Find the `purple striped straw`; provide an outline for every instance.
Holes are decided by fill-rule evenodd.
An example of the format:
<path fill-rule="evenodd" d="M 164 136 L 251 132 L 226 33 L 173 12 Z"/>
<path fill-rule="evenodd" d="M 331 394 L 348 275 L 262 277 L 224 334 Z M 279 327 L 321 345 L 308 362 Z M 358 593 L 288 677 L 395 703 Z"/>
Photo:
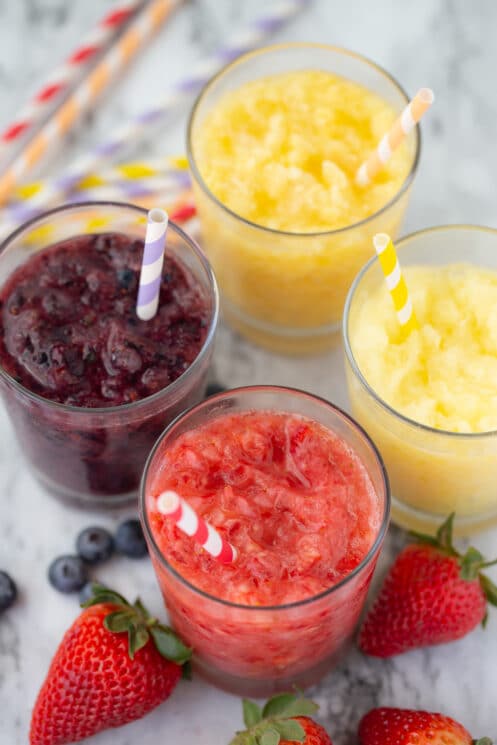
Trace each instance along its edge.
<path fill-rule="evenodd" d="M 147 228 L 140 277 L 136 312 L 139 318 L 144 321 L 152 319 L 156 314 L 158 308 L 167 228 L 168 224 L 168 215 L 163 209 L 155 208 L 148 212 Z"/>

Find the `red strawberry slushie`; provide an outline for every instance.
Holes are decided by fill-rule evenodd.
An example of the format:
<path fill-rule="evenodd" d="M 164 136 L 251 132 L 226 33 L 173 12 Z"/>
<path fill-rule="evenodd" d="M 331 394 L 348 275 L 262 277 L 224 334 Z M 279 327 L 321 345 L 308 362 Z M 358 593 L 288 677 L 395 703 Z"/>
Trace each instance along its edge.
<path fill-rule="evenodd" d="M 192 428 L 180 427 L 181 433 L 159 442 L 146 475 L 146 526 L 152 535 L 152 556 L 173 624 L 194 649 L 197 663 L 208 676 L 227 688 L 252 695 L 287 687 L 291 683 L 307 684 L 323 673 L 352 635 L 363 604 L 376 559 L 378 539 L 385 519 L 385 481 L 371 472 L 371 454 L 366 462 L 343 429 L 345 424 L 366 442 L 366 437 L 350 420 L 327 404 L 304 394 L 279 388 L 283 396 L 299 396 L 341 419 L 336 428 L 303 414 L 265 408 L 211 416 Z M 192 508 L 237 549 L 238 559 L 230 565 L 220 564 L 157 509 L 157 496 L 170 489 L 186 498 Z M 225 400 L 257 389 L 244 389 L 216 397 Z M 215 407 L 211 400 L 195 410 Z"/>

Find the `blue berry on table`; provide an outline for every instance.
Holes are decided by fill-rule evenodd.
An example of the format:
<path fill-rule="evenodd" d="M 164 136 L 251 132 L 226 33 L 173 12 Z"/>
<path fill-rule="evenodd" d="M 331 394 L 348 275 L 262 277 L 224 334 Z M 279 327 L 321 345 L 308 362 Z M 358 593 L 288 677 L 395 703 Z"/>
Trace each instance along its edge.
<path fill-rule="evenodd" d="M 17 595 L 17 588 L 11 577 L 5 572 L 0 570 L 0 613 L 12 606 L 16 599 Z"/>
<path fill-rule="evenodd" d="M 95 579 L 87 582 L 82 588 L 79 593 L 79 603 L 82 605 L 88 601 L 89 599 L 93 597 L 95 593 L 93 589 L 95 583 Z"/>
<path fill-rule="evenodd" d="M 76 549 L 79 556 L 87 563 L 94 564 L 102 562 L 110 558 L 114 550 L 114 540 L 111 534 L 105 528 L 97 526 L 92 526 L 81 531 L 77 538 L 76 545 Z"/>
<path fill-rule="evenodd" d="M 117 529 L 115 536 L 115 547 L 118 552 L 130 558 L 141 558 L 147 554 L 147 546 L 139 520 L 131 519 L 122 523 Z"/>
<path fill-rule="evenodd" d="M 56 558 L 51 564 L 48 571 L 48 576 L 50 583 L 54 588 L 63 593 L 70 593 L 79 591 L 86 583 L 88 579 L 87 568 L 80 556 L 64 555 Z"/>

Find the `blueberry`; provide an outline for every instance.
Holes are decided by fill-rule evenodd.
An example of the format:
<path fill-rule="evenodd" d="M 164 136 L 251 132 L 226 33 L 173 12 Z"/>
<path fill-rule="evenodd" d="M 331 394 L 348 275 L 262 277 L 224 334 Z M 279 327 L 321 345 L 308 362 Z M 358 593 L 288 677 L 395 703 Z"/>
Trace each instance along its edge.
<path fill-rule="evenodd" d="M 121 289 L 128 290 L 134 286 L 135 282 L 135 275 L 134 271 L 128 268 L 119 268 L 116 273 L 118 282 Z"/>
<path fill-rule="evenodd" d="M 70 593 L 80 591 L 87 581 L 87 569 L 83 561 L 79 556 L 63 555 L 55 559 L 51 564 L 48 571 L 48 577 L 50 582 L 54 588 L 63 593 Z"/>
<path fill-rule="evenodd" d="M 209 384 L 208 385 L 206 391 L 206 397 L 209 397 L 216 394 L 223 392 L 227 390 L 227 388 L 219 383 L 214 382 Z"/>
<path fill-rule="evenodd" d="M 79 603 L 82 605 L 88 601 L 93 595 L 93 587 L 95 580 L 86 582 L 80 591 L 79 596 Z"/>
<path fill-rule="evenodd" d="M 78 535 L 76 543 L 76 549 L 79 556 L 88 563 L 95 564 L 109 559 L 114 550 L 114 541 L 112 535 L 104 528 L 97 526 L 92 526 L 85 529 Z"/>
<path fill-rule="evenodd" d="M 17 588 L 14 582 L 6 572 L 0 570 L 0 612 L 10 607 L 14 602 L 17 596 Z"/>
<path fill-rule="evenodd" d="M 122 523 L 117 529 L 115 536 L 115 547 L 118 552 L 130 558 L 140 558 L 147 554 L 147 547 L 140 522 L 135 519 L 131 519 Z"/>

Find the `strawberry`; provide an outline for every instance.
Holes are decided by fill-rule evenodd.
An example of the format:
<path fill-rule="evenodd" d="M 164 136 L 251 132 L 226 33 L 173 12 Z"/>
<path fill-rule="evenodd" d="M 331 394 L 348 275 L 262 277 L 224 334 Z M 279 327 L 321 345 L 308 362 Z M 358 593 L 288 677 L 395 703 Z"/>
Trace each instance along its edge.
<path fill-rule="evenodd" d="M 120 726 L 143 716 L 168 698 L 182 674 L 181 666 L 191 658 L 191 652 L 171 630 L 150 616 L 139 599 L 132 606 L 121 595 L 99 585 L 93 585 L 93 596 L 83 607 L 85 608 L 64 636 L 52 662 L 34 708 L 31 722 L 30 745 L 63 745 L 79 741 L 107 728 Z"/>
<path fill-rule="evenodd" d="M 306 745 L 332 745 L 331 741 L 325 730 L 309 716 L 318 710 L 317 704 L 300 696 L 288 693 L 284 693 L 275 696 L 268 701 L 262 709 L 254 702 L 247 700 L 243 700 L 243 713 L 246 730 L 238 732 L 229 745 L 296 745 L 300 743 Z"/>
<path fill-rule="evenodd" d="M 466 635 L 480 623 L 486 624 L 487 601 L 497 606 L 497 588 L 480 570 L 497 562 L 485 562 L 480 552 L 470 547 L 462 557 L 453 547 L 452 534 L 454 514 L 438 530 L 436 537 L 413 534 L 417 542 L 406 547 L 396 559 L 387 576 L 376 600 L 365 619 L 359 634 L 359 645 L 363 652 L 373 656 L 386 658 L 415 648 L 454 641 Z"/>
<path fill-rule="evenodd" d="M 359 725 L 359 737 L 361 745 L 492 745 L 492 741 L 486 737 L 474 741 L 465 728 L 454 720 L 441 714 L 385 707 L 374 709 L 364 716 Z"/>

